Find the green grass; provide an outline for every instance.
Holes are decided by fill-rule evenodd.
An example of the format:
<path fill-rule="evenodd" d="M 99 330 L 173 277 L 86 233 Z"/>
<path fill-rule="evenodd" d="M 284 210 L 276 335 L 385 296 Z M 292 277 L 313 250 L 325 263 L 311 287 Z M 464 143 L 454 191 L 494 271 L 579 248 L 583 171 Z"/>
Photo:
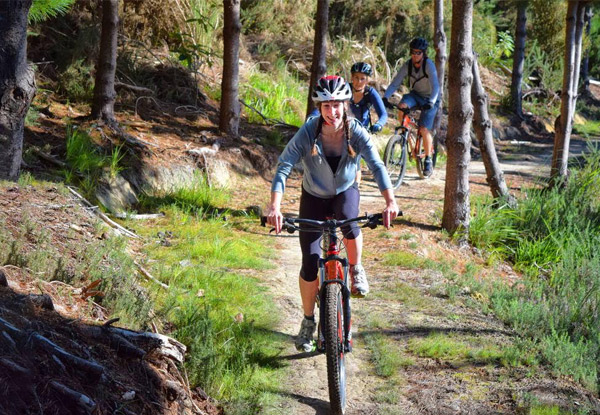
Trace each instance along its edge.
<path fill-rule="evenodd" d="M 589 120 L 584 124 L 573 124 L 573 132 L 582 135 L 586 137 L 596 137 L 600 136 L 600 120 Z"/>
<path fill-rule="evenodd" d="M 261 281 L 242 272 L 246 269 L 266 269 L 270 267 L 267 258 L 269 251 L 255 239 L 242 236 L 234 230 L 240 225 L 231 220 L 226 222 L 217 216 L 202 216 L 194 214 L 218 203 L 223 195 L 218 192 L 207 192 L 208 198 L 188 198 L 184 204 L 180 197 L 163 196 L 161 207 L 166 213 L 165 218 L 155 222 L 151 228 L 138 230 L 145 236 L 158 242 L 146 246 L 145 253 L 152 262 L 146 264 L 152 274 L 170 286 L 168 293 L 159 298 L 158 313 L 175 327 L 172 335 L 190 347 L 186 365 L 191 384 L 201 386 L 210 396 L 224 403 L 228 413 L 254 414 L 261 408 L 272 407 L 277 397 L 272 391 L 278 390 L 282 370 L 277 370 L 282 366 L 276 359 L 283 347 L 281 339 L 271 330 L 279 318 L 274 302 L 267 294 Z M 190 199 L 199 200 L 203 207 L 192 208 Z M 165 236 L 155 238 L 157 231 L 162 231 Z"/>
<path fill-rule="evenodd" d="M 421 257 L 414 253 L 406 251 L 397 251 L 385 254 L 383 263 L 388 266 L 397 266 L 410 269 L 429 269 L 435 267 L 434 261 Z"/>
<path fill-rule="evenodd" d="M 307 91 L 305 85 L 296 77 L 288 73 L 284 60 L 278 60 L 274 68 L 267 73 L 256 70 L 252 71 L 246 84 L 241 87 L 241 97 L 245 102 L 271 120 L 281 120 L 289 124 L 300 126 L 304 121 Z M 248 108 L 243 108 L 250 122 L 264 124 L 264 119 L 254 111 Z M 267 138 L 272 141 L 278 137 L 271 136 Z"/>
<path fill-rule="evenodd" d="M 461 364 L 466 363 L 474 365 L 488 365 L 486 364 L 509 366 L 519 366 L 531 363 L 531 359 L 519 358 L 515 353 L 515 349 L 511 347 L 499 345 L 494 341 L 483 336 L 463 336 L 451 333 L 447 334 L 439 333 L 435 332 L 424 338 L 416 338 L 410 339 L 407 346 L 407 350 L 420 357 L 439 359 L 456 364 Z"/>
<path fill-rule="evenodd" d="M 376 333 L 365 336 L 366 347 L 371 351 L 371 360 L 374 366 L 375 372 L 378 376 L 389 378 L 396 375 L 400 368 L 414 365 L 414 360 L 409 357 L 405 356 L 394 341 L 384 336 L 383 334 Z"/>
<path fill-rule="evenodd" d="M 229 199 L 229 194 L 226 189 L 210 186 L 205 176 L 201 174 L 197 174 L 192 183 L 186 186 L 181 186 L 169 191 L 154 193 L 147 193 L 139 195 L 139 203 L 138 208 L 143 211 L 155 212 L 169 208 L 182 212 L 186 215 L 205 216 L 213 216 L 219 214 L 219 209 L 226 205 Z"/>
<path fill-rule="evenodd" d="M 471 224 L 471 241 L 476 245 L 514 263 L 515 267 L 525 273 L 522 282 L 512 287 L 499 283 L 481 285 L 477 290 L 485 290 L 489 301 L 489 308 L 518 332 L 522 337 L 532 339 L 539 347 L 539 356 L 551 364 L 555 371 L 572 377 L 592 390 L 597 391 L 599 365 L 597 357 L 600 349 L 600 277 L 600 172 L 600 153 L 592 152 L 586 159 L 583 168 L 573 168 L 569 180 L 551 190 L 533 189 L 527 191 L 527 197 L 521 200 L 516 208 L 503 207 L 493 208 L 491 201 L 474 203 L 475 214 Z"/>
<path fill-rule="evenodd" d="M 99 180 L 103 178 L 114 178 L 123 170 L 122 161 L 125 154 L 123 150 L 122 146 L 116 146 L 109 150 L 106 150 L 96 144 L 88 133 L 72 125 L 68 125 L 66 131 L 66 160 L 68 167 L 63 173 L 67 182 L 79 186 L 85 196 L 95 199 L 94 194 Z"/>

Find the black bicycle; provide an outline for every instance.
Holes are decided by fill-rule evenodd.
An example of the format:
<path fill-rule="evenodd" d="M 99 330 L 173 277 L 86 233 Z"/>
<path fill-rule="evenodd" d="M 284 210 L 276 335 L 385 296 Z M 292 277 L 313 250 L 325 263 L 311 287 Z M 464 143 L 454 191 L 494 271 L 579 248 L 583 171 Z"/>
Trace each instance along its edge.
<path fill-rule="evenodd" d="M 319 291 L 317 301 L 319 309 L 318 339 L 316 345 L 317 352 L 326 353 L 329 392 L 331 413 L 336 415 L 344 413 L 347 399 L 346 392 L 345 354 L 352 351 L 351 322 L 350 291 L 348 284 L 348 271 L 349 265 L 347 259 L 340 255 L 340 247 L 338 233 L 339 228 L 352 222 L 364 223 L 363 228 L 367 227 L 373 229 L 382 224 L 382 213 L 342 220 L 328 219 L 324 221 L 298 218 L 284 218 L 282 229 L 290 233 L 297 231 L 306 232 L 318 232 L 322 234 L 321 245 L 323 254 L 319 261 Z M 261 222 L 264 227 L 267 219 L 262 218 Z"/>
<path fill-rule="evenodd" d="M 401 125 L 395 129 L 394 135 L 390 138 L 386 146 L 384 154 L 384 162 L 393 185 L 396 190 L 401 185 L 406 172 L 407 160 L 415 160 L 416 167 L 419 177 L 424 179 L 428 178 L 424 173 L 425 151 L 423 142 L 423 138 L 419 132 L 418 126 L 415 120 L 415 111 L 421 111 L 422 107 L 402 108 L 396 105 L 392 105 L 401 112 Z M 434 136 L 434 151 L 432 157 L 432 164 L 435 168 L 437 157 L 437 140 Z"/>

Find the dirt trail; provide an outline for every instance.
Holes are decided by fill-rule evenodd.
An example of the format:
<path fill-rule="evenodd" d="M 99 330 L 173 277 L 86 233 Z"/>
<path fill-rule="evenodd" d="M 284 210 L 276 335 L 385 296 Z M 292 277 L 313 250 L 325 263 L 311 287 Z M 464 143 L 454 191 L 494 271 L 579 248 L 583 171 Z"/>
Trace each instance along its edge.
<path fill-rule="evenodd" d="M 366 299 L 352 301 L 355 348 L 347 359 L 348 393 L 348 414 L 517 414 L 529 401 L 569 407 L 575 401 L 589 403 L 592 407 L 600 408 L 598 401 L 574 383 L 542 373 L 532 376 L 526 368 L 507 368 L 490 363 L 456 362 L 421 357 L 406 352 L 412 340 L 425 338 L 433 333 L 455 334 L 499 345 L 511 343 L 513 335 L 502 323 L 464 304 L 472 297 L 467 291 L 451 302 L 441 288 L 447 281 L 442 272 L 430 269 L 412 269 L 382 265 L 381 259 L 386 252 L 410 248 L 418 258 L 443 258 L 454 264 L 478 260 L 470 250 L 460 250 L 445 240 L 438 227 L 443 206 L 445 169 L 438 169 L 429 181 L 419 180 L 412 165 L 404 184 L 396 193 L 398 203 L 404 214 L 403 223 L 386 232 L 381 228 L 365 231 L 365 252 L 363 260 L 371 286 L 371 292 Z M 282 354 L 282 359 L 289 363 L 280 413 L 300 415 L 327 414 L 329 410 L 325 356 L 318 354 L 297 354 L 292 343 L 302 317 L 298 286 L 298 271 L 300 267 L 300 252 L 296 235 L 277 235 L 277 246 L 280 252 L 277 268 L 270 276 L 273 296 L 280 305 L 282 320 L 279 330 L 289 336 L 289 346 Z M 509 187 L 517 192 L 524 183 L 532 184 L 546 175 L 552 144 L 516 143 L 511 148 L 519 157 L 510 157 L 502 164 Z M 376 375 L 364 337 L 371 334 L 382 335 L 404 354 L 409 354 L 412 364 L 400 367 L 399 373 L 387 379 Z M 382 209 L 383 201 L 370 174 L 364 171 L 361 187 L 361 212 L 376 212 Z M 470 163 L 471 193 L 490 192 L 485 183 L 485 170 L 480 160 Z M 300 180 L 296 177 L 289 180 L 282 207 L 283 212 L 297 213 Z M 495 271 L 505 278 L 518 278 L 506 264 Z M 574 140 L 572 150 L 578 154 L 585 144 Z M 482 270 L 482 276 L 490 274 Z"/>

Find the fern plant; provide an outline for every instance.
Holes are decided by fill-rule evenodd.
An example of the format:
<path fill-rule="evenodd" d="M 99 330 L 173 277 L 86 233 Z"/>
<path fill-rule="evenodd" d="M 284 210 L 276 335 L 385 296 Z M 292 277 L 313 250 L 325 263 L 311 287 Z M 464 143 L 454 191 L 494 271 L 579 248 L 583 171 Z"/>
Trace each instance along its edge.
<path fill-rule="evenodd" d="M 29 23 L 38 23 L 43 21 L 66 13 L 75 0 L 33 0 L 33 2 L 28 15 Z"/>

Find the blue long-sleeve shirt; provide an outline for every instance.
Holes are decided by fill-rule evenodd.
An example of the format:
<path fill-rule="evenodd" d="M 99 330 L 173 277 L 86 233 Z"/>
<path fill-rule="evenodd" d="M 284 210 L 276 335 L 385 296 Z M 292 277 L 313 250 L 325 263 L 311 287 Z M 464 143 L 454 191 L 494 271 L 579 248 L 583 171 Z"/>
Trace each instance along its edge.
<path fill-rule="evenodd" d="M 364 94 L 361 100 L 356 104 L 353 99 L 350 100 L 349 107 L 353 116 L 366 128 L 370 127 L 371 121 L 370 112 L 370 108 L 373 107 L 378 117 L 377 122 L 372 124 L 378 124 L 383 127 L 387 121 L 388 115 L 382 100 L 378 92 L 373 87 L 367 86 Z M 310 113 L 309 117 L 317 116 L 320 115 L 317 107 Z"/>
<path fill-rule="evenodd" d="M 435 65 L 431 59 L 427 58 L 424 65 L 419 68 L 417 68 L 413 65 L 409 82 L 409 88 L 411 92 L 415 93 L 428 100 L 429 103 L 433 106 L 438 98 L 439 92 L 439 86 L 436 68 Z M 410 60 L 409 60 L 400 67 L 398 72 L 384 93 L 384 98 L 389 99 L 398 88 L 408 74 L 408 67 Z M 426 64 L 426 75 L 425 77 L 424 69 Z"/>
<path fill-rule="evenodd" d="M 368 133 L 356 119 L 350 119 L 350 143 L 358 155 L 354 158 L 349 155 L 346 146 L 343 147 L 340 161 L 335 172 L 331 168 L 324 154 L 321 139 L 317 139 L 317 155 L 313 156 L 312 151 L 314 140 L 317 130 L 319 118 L 315 117 L 308 120 L 288 143 L 279 158 L 277 170 L 272 182 L 271 191 L 283 193 L 285 189 L 285 183 L 293 167 L 297 162 L 301 161 L 304 169 L 303 180 L 303 188 L 313 196 L 324 198 L 330 198 L 348 189 L 355 181 L 357 171 L 361 157 L 365 160 L 369 168 L 373 173 L 376 183 L 381 191 L 392 188 L 391 182 L 386 169 Z"/>

